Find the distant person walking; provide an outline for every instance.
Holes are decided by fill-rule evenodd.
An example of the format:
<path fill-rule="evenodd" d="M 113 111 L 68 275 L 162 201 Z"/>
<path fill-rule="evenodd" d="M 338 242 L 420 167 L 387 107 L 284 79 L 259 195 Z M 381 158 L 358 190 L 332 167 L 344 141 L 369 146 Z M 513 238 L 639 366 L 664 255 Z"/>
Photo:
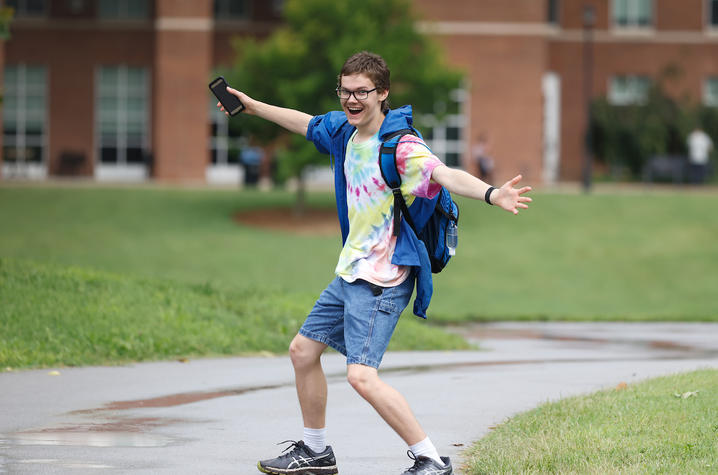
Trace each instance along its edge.
<path fill-rule="evenodd" d="M 319 151 L 334 156 L 335 192 L 343 245 L 335 271 L 336 276 L 320 296 L 289 348 L 304 425 L 303 440 L 292 442 L 283 455 L 257 463 L 263 473 L 303 475 L 315 474 L 330 475 L 338 473 L 335 456 L 326 439 L 327 381 L 319 358 L 329 345 L 347 357 L 347 381 L 378 413 L 407 444 L 414 465 L 404 473 L 411 475 L 448 475 L 454 472 L 449 457 L 442 457 L 418 422 L 403 395 L 383 381 L 378 374 L 378 369 L 400 316 L 417 285 L 414 313 L 424 318 L 431 296 L 431 268 L 426 250 L 405 220 L 400 221 L 402 231 L 398 238 L 393 232 L 393 192 L 385 183 L 378 163 L 380 146 L 391 135 L 411 128 L 413 120 L 410 105 L 391 110 L 387 105 L 390 83 L 390 73 L 385 61 L 378 55 L 362 51 L 350 57 L 341 69 L 336 90 L 341 110 L 313 117 L 300 111 L 278 107 L 255 100 L 243 93 L 229 88 L 246 106 L 245 112 L 273 122 L 312 141 Z M 404 134 L 396 148 L 397 168 L 402 177 L 400 190 L 406 202 L 411 204 L 416 197 L 431 198 L 439 194 L 441 184 L 452 193 L 488 202 L 514 214 L 527 207 L 532 198 L 523 196 L 531 187 L 515 188 L 521 178 L 520 174 L 497 189 L 465 172 L 445 166 L 416 135 Z M 370 441 L 355 448 L 358 455 L 371 458 Z M 276 252 L 291 252 L 290 248 Z"/>
<path fill-rule="evenodd" d="M 689 170 L 690 182 L 696 184 L 704 183 L 706 179 L 710 154 L 713 148 L 713 142 L 708 134 L 704 132 L 701 128 L 697 127 L 688 135 L 687 144 L 689 152 Z"/>
<path fill-rule="evenodd" d="M 494 161 L 489 152 L 489 144 L 486 135 L 482 133 L 478 135 L 476 142 L 472 149 L 472 156 L 475 162 L 480 179 L 486 182 L 491 182 L 493 179 Z"/>

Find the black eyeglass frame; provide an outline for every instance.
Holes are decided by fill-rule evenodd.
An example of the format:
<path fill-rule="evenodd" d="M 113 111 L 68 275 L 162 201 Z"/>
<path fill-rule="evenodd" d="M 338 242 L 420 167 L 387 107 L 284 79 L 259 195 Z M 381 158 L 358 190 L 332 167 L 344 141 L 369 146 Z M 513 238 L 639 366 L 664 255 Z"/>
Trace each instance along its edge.
<path fill-rule="evenodd" d="M 350 91 L 347 89 L 341 87 L 337 87 L 336 90 L 337 96 L 342 100 L 349 100 L 352 95 L 354 95 L 354 98 L 358 101 L 363 101 L 368 99 L 370 93 L 376 91 L 378 87 L 368 90 L 364 90 L 362 89 L 354 91 Z M 362 93 L 366 95 L 363 99 L 359 98 L 356 93 Z M 349 94 L 345 97 L 342 97 L 342 91 L 345 91 Z"/>

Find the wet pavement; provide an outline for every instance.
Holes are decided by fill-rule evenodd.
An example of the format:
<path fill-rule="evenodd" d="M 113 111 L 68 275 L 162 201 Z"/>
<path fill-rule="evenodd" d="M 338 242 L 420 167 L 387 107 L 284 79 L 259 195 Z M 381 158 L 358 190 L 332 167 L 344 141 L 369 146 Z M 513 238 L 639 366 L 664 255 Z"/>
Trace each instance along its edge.
<path fill-rule="evenodd" d="M 283 448 L 273 444 L 289 438 L 300 438 L 302 427 L 289 358 L 285 357 L 234 358 L 136 364 L 119 367 L 63 368 L 0 374 L 0 473 L 26 474 L 123 473 L 158 474 L 255 474 L 256 459 L 276 456 Z M 482 351 L 452 352 L 396 352 L 385 355 L 381 376 L 406 396 L 422 424 L 443 455 L 450 455 L 459 469 L 463 450 L 509 416 L 548 401 L 671 373 L 718 366 L 718 324 L 548 323 L 495 323 L 452 329 L 481 344 Z M 411 464 L 404 444 L 346 383 L 343 357 L 334 353 L 323 356 L 329 383 L 328 436 L 337 454 L 340 474 L 398 474 Z"/>

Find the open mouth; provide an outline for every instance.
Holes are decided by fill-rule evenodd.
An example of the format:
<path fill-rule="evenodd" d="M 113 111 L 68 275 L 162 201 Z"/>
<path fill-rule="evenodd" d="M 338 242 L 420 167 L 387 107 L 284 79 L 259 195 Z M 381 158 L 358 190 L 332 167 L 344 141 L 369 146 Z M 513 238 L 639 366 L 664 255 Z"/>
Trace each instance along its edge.
<path fill-rule="evenodd" d="M 347 110 L 350 116 L 356 116 L 360 114 L 363 110 L 362 108 L 353 108 L 347 107 Z"/>

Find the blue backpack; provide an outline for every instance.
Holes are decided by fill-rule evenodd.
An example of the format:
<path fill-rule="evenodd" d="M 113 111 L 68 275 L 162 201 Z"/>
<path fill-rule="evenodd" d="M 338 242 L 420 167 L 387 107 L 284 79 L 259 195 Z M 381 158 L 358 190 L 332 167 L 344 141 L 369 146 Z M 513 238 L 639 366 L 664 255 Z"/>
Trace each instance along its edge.
<path fill-rule="evenodd" d="M 417 131 L 410 129 L 404 129 L 388 135 L 380 147 L 379 163 L 382 176 L 386 184 L 391 188 L 394 198 L 393 234 L 398 237 L 400 229 L 401 214 L 413 230 L 416 235 L 426 246 L 430 259 L 432 272 L 437 273 L 441 272 L 451 257 L 446 241 L 446 233 L 452 221 L 454 225 L 458 224 L 459 211 L 458 206 L 452 199 L 449 191 L 442 187 L 437 197 L 432 199 L 415 197 L 415 205 L 417 200 L 436 201 L 434 210 L 426 223 L 419 229 L 414 224 L 401 191 L 401 177 L 396 164 L 396 152 L 399 141 L 402 136 L 409 134 L 420 137 Z"/>

